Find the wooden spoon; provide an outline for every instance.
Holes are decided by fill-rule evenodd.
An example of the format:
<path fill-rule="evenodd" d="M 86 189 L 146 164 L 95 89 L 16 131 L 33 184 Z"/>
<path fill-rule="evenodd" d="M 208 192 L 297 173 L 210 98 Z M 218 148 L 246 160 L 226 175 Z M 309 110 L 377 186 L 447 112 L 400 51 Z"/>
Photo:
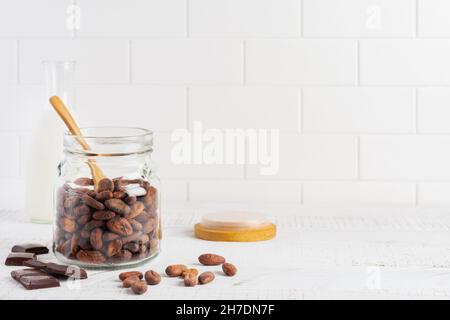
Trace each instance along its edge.
<path fill-rule="evenodd" d="M 89 145 L 82 136 L 79 128 L 73 117 L 61 99 L 57 96 L 52 96 L 49 100 L 51 104 L 66 125 L 69 130 L 71 134 L 76 136 L 75 138 L 80 144 L 84 150 L 91 150 Z M 95 190 L 98 190 L 98 186 L 100 181 L 106 177 L 100 168 L 97 164 L 94 159 L 88 159 L 87 163 L 90 169 L 92 177 L 94 181 Z"/>

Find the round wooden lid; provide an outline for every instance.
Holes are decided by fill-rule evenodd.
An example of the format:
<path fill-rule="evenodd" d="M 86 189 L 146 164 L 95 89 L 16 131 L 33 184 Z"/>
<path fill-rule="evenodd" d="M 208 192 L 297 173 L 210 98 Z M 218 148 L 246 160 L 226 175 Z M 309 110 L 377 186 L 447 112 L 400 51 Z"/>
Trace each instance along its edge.
<path fill-rule="evenodd" d="M 249 242 L 267 240 L 274 238 L 276 234 L 276 226 L 267 219 L 263 214 L 254 212 L 211 212 L 203 216 L 200 223 L 196 224 L 194 229 L 196 237 L 204 240 L 219 241 Z"/>

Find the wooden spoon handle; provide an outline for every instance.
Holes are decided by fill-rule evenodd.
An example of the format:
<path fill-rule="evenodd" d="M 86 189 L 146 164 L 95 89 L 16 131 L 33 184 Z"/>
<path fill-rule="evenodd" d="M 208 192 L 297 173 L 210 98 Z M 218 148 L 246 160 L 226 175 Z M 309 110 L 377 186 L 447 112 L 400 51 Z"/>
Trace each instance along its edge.
<path fill-rule="evenodd" d="M 73 134 L 84 150 L 90 150 L 90 146 L 81 135 L 81 131 L 78 126 L 70 112 L 61 99 L 57 96 L 53 96 L 49 99 L 51 104 L 66 125 L 70 132 Z M 88 159 L 87 163 L 90 169 L 94 182 L 96 191 L 97 190 L 99 181 L 106 177 L 95 161 L 96 160 Z"/>

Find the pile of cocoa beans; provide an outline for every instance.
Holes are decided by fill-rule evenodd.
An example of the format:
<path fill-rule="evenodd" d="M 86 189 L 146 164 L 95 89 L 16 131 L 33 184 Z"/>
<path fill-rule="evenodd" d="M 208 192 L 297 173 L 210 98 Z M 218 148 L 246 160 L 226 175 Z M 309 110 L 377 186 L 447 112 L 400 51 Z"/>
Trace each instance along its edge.
<path fill-rule="evenodd" d="M 92 265 L 119 264 L 135 260 L 139 261 L 151 256 L 159 251 L 159 242 L 161 238 L 161 230 L 158 212 L 157 189 L 144 179 L 105 178 L 99 181 L 95 191 L 93 179 L 85 177 L 76 179 L 72 185 L 65 184 L 57 190 L 56 199 L 56 225 L 54 237 L 54 250 L 69 259 Z M 129 185 L 134 185 L 143 191 L 138 196 L 127 193 Z"/>
<path fill-rule="evenodd" d="M 158 285 L 161 281 L 161 277 L 159 273 L 153 270 L 147 270 L 144 275 L 141 271 L 127 271 L 119 274 L 119 278 L 122 282 L 123 288 L 130 288 L 136 294 L 144 294 L 148 289 L 148 285 Z M 188 287 L 193 287 L 199 284 L 204 285 L 211 282 L 215 279 L 215 274 L 209 270 L 200 274 L 197 268 L 189 268 L 183 264 L 174 264 L 168 266 L 165 270 L 166 276 L 173 278 L 182 278 L 185 286 Z M 213 266 L 222 265 L 222 270 L 225 276 L 234 276 L 237 272 L 237 268 L 233 264 L 226 262 L 224 257 L 216 254 L 207 253 L 199 256 L 198 260 L 202 265 L 209 266 Z"/>

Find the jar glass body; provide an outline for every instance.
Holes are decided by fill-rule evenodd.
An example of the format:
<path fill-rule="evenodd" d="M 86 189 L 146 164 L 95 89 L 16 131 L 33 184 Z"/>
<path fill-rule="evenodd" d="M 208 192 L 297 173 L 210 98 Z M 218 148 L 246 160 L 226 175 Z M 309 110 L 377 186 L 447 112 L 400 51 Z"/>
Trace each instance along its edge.
<path fill-rule="evenodd" d="M 128 266 L 141 263 L 157 255 L 160 251 L 160 243 L 162 235 L 160 201 L 160 182 L 155 172 L 155 166 L 151 159 L 151 153 L 153 149 L 153 137 L 151 131 L 134 128 L 114 128 L 90 128 L 82 129 L 82 137 L 88 146 L 88 150 L 82 148 L 79 137 L 67 133 L 64 137 L 64 158 L 58 168 L 58 181 L 55 189 L 53 250 L 57 258 L 65 263 L 99 268 Z M 94 182 L 92 171 L 94 166 L 100 170 L 102 178 Z"/>

